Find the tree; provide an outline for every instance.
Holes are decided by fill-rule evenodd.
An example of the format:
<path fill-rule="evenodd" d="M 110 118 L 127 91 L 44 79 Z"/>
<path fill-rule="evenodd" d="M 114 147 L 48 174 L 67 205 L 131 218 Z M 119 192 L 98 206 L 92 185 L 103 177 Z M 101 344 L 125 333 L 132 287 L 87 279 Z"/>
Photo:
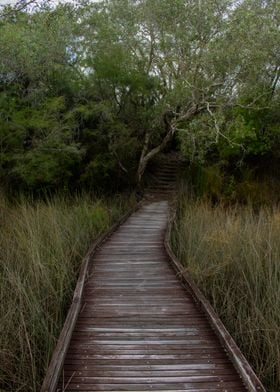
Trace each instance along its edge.
<path fill-rule="evenodd" d="M 228 0 L 211 0 L 207 1 L 183 0 L 107 0 L 98 2 L 83 2 L 83 6 L 76 8 L 70 5 L 39 9 L 32 13 L 18 12 L 13 17 L 7 16 L 1 20 L 0 52 L 0 90 L 11 100 L 16 96 L 17 104 L 26 110 L 41 110 L 49 99 L 65 102 L 64 110 L 59 112 L 61 124 L 70 124 L 72 139 L 67 136 L 62 125 L 59 140 L 69 140 L 81 152 L 78 170 L 75 175 L 77 182 L 96 178 L 98 170 L 105 176 L 136 178 L 140 181 L 150 160 L 158 153 L 166 148 L 175 135 L 181 132 L 180 140 L 184 139 L 184 130 L 191 132 L 192 138 L 201 137 L 197 130 L 201 121 L 203 133 L 210 131 L 215 144 L 221 139 L 227 142 L 235 138 L 236 130 L 242 122 L 239 117 L 253 118 L 262 117 L 263 110 L 275 112 L 279 101 L 279 2 L 244 0 L 240 2 Z M 241 129 L 252 134 L 252 122 Z M 3 114 L 2 121 L 6 124 L 7 115 Z M 265 118 L 272 117 L 266 113 Z"/>
<path fill-rule="evenodd" d="M 144 3 L 149 17 L 144 20 L 151 20 L 153 24 L 152 44 L 153 54 L 152 68 L 154 73 L 158 74 L 165 89 L 165 93 L 162 100 L 162 115 L 165 120 L 166 132 L 159 145 L 149 150 L 147 133 L 138 171 L 140 178 L 148 160 L 161 150 L 180 128 L 187 128 L 191 120 L 206 113 L 212 119 L 217 141 L 221 135 L 225 139 L 216 117 L 217 113 L 224 112 L 233 107 L 242 106 L 251 110 L 261 110 L 264 105 L 268 106 L 273 104 L 267 100 L 279 90 L 279 52 L 278 48 L 279 34 L 279 5 L 274 1 L 245 1 L 234 6 L 231 1 L 211 1 L 203 2 L 191 1 L 175 1 L 155 2 Z"/>
<path fill-rule="evenodd" d="M 1 57 L 0 64 L 0 100 L 1 104 L 0 119 L 0 154 L 1 170 L 4 182 L 14 185 L 16 182 L 31 189 L 45 187 L 55 187 L 59 182 L 63 186 L 71 179 L 73 169 L 80 161 L 83 154 L 75 137 L 77 124 L 69 114 L 70 99 L 79 83 L 71 52 L 71 43 L 73 39 L 73 19 L 71 7 L 59 7 L 55 10 L 40 11 L 30 14 L 17 12 L 14 17 L 7 16 L 1 23 L 0 46 Z"/>

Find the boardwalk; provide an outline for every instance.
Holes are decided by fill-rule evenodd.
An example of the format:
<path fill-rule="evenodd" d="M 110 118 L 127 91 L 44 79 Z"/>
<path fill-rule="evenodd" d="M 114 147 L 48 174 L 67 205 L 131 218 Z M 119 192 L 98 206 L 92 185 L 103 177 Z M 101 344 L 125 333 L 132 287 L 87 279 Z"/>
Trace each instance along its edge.
<path fill-rule="evenodd" d="M 178 279 L 168 260 L 163 243 L 168 214 L 168 204 L 164 201 L 145 205 L 132 215 L 106 242 L 95 254 L 90 269 L 90 275 L 85 286 L 83 303 L 66 356 L 58 387 L 59 391 L 162 391 L 226 391 L 230 392 L 246 390 L 239 376 L 201 310 L 196 305 L 191 295 Z"/>

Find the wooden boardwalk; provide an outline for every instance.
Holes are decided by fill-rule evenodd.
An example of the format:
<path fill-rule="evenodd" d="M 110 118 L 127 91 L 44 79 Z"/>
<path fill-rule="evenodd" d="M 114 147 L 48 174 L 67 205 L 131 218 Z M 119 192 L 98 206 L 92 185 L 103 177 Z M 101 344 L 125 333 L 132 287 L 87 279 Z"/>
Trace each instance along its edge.
<path fill-rule="evenodd" d="M 64 361 L 57 391 L 197 391 L 243 391 L 247 390 L 203 312 L 196 304 L 188 289 L 181 283 L 171 265 L 163 244 L 168 216 L 168 202 L 162 201 L 145 205 L 126 220 L 96 252 L 89 268 L 89 275 L 84 290 L 82 305 Z"/>

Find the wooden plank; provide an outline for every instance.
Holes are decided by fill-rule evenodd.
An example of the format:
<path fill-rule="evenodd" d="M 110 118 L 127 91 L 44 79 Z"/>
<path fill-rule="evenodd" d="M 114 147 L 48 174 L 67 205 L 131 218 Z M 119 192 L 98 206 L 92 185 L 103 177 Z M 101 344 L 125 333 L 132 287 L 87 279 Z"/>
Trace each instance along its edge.
<path fill-rule="evenodd" d="M 229 363 L 228 357 L 225 357 L 225 354 L 220 353 L 212 354 L 202 354 L 199 356 L 195 356 L 192 354 L 186 355 L 182 358 L 167 358 L 163 357 L 147 358 L 146 359 L 144 355 L 136 354 L 134 358 L 125 354 L 117 354 L 112 357 L 104 356 L 97 354 L 89 356 L 85 355 L 79 356 L 79 354 L 75 355 L 74 352 L 70 357 L 66 357 L 65 362 L 65 368 L 69 365 L 74 365 L 76 368 L 83 365 L 91 367 L 100 366 L 108 367 L 119 365 L 126 366 L 130 365 L 136 368 L 140 367 L 144 365 L 180 365 L 185 365 L 189 364 L 193 365 L 198 364 L 218 365 L 220 364 L 225 365 Z"/>
<path fill-rule="evenodd" d="M 114 378 L 119 377 L 124 378 L 137 377 L 135 378 L 144 377 L 164 377 L 180 377 L 183 375 L 184 377 L 197 376 L 199 377 L 200 375 L 205 376 L 210 375 L 215 377 L 226 376 L 233 376 L 236 380 L 236 373 L 231 369 L 199 369 L 201 368 L 196 369 L 184 370 L 180 369 L 174 370 L 163 370 L 165 369 L 157 370 L 134 370 L 132 371 L 124 369 L 120 370 L 121 369 L 110 370 L 107 368 L 101 370 L 96 368 L 92 370 L 64 370 L 64 375 L 68 377 L 75 375 L 75 377 L 86 378 L 92 377 L 92 375 L 99 378 L 103 377 Z"/>
<path fill-rule="evenodd" d="M 152 383 L 136 384 L 112 384 L 108 383 L 102 384 L 100 383 L 96 384 L 92 384 L 74 383 L 70 382 L 67 386 L 67 391 L 110 391 L 118 391 L 116 392 L 125 391 L 138 391 L 155 390 L 162 391 L 160 390 L 177 391 L 193 391 L 197 392 L 202 391 L 226 391 L 224 382 L 209 382 L 209 381 L 197 383 L 188 382 L 180 383 L 175 382 L 170 385 L 170 383 L 156 383 L 153 381 Z M 244 392 L 244 387 L 237 381 L 227 382 L 228 391 L 233 392 L 241 391 Z M 62 391 L 65 389 L 61 389 Z"/>
<path fill-rule="evenodd" d="M 126 359 L 135 360 L 135 364 L 138 359 L 151 360 L 165 360 L 165 364 L 166 364 L 174 360 L 187 359 L 195 359 L 199 353 L 197 352 L 199 351 L 212 349 L 212 354 L 214 354 L 215 347 L 217 350 L 217 345 L 199 346 L 201 345 L 192 346 L 188 349 L 182 349 L 178 346 L 167 345 L 164 350 L 158 346 L 156 347 L 151 345 L 135 346 L 123 346 L 123 347 L 116 345 L 113 346 L 109 345 L 100 347 L 93 345 L 89 346 L 78 344 L 77 342 L 73 342 L 77 350 L 69 348 L 69 355 L 73 355 L 73 358 L 85 360 L 96 359 L 108 360 L 119 359 Z M 221 357 L 225 362 L 229 362 L 228 358 Z M 209 363 L 214 363 L 214 360 L 209 359 Z M 191 350 L 196 347 L 197 351 Z"/>
<path fill-rule="evenodd" d="M 173 364 L 163 365 L 138 365 L 135 370 L 135 365 L 130 364 L 126 365 L 108 365 L 106 366 L 98 364 L 96 365 L 82 365 L 70 364 L 66 366 L 68 370 L 64 371 L 72 372 L 78 369 L 77 371 L 100 371 L 105 369 L 109 371 L 135 371 L 139 372 L 146 371 L 157 371 L 155 372 L 163 371 L 167 371 L 169 372 L 182 370 L 188 372 L 193 371 L 191 370 L 200 371 L 210 370 L 213 371 L 228 370 L 232 370 L 232 366 L 227 363 L 223 364 L 211 364 L 200 363 L 196 364 L 179 364 L 171 365 Z"/>
<path fill-rule="evenodd" d="M 86 358 L 90 359 L 94 355 L 98 355 L 99 357 L 103 357 L 103 359 L 109 358 L 111 360 L 113 351 L 115 356 L 123 355 L 130 356 L 131 359 L 138 359 L 134 356 L 140 356 L 149 355 L 147 356 L 156 355 L 156 356 L 163 355 L 165 359 L 171 359 L 170 356 L 167 358 L 166 355 L 170 355 L 171 349 L 170 345 L 163 348 L 158 346 L 156 347 L 149 345 L 134 347 L 136 346 L 119 346 L 115 345 L 114 347 L 108 345 L 100 347 L 94 345 L 94 347 L 89 345 L 89 346 L 77 344 L 74 340 L 72 344 L 68 349 L 68 353 L 72 355 L 81 356 L 81 358 Z M 215 354 L 215 349 L 217 349 L 217 342 L 216 345 L 208 346 L 189 346 L 185 349 L 178 346 L 172 347 L 173 356 L 172 359 L 180 359 L 179 355 L 189 358 L 189 357 L 196 358 L 199 352 L 203 351 L 208 354 Z M 227 357 L 226 362 L 227 364 L 229 362 Z M 220 356 L 221 359 L 226 357 Z M 213 356 L 216 358 L 217 356 Z"/>
<path fill-rule="evenodd" d="M 88 360 L 92 359 L 101 360 L 131 360 L 145 360 L 143 361 L 151 360 L 157 360 L 155 361 L 162 360 L 166 364 L 175 360 L 182 360 L 184 364 L 186 359 L 194 359 L 194 354 L 184 353 L 186 354 L 165 354 L 167 353 L 161 354 L 135 354 L 131 353 L 129 354 L 108 354 L 104 355 L 102 354 L 98 354 L 82 355 L 84 354 L 71 355 L 71 357 L 78 359 Z M 217 349 L 217 345 L 213 348 L 213 349 Z M 224 362 L 224 358 L 220 359 Z M 200 349 L 201 352 L 204 349 Z"/>
<path fill-rule="evenodd" d="M 121 332 L 111 331 L 110 332 L 106 331 L 99 332 L 92 330 L 83 330 L 79 325 L 79 328 L 73 332 L 72 338 L 82 337 L 87 339 L 90 338 L 110 338 L 117 339 L 126 337 L 127 338 L 147 339 L 151 338 L 155 338 L 159 339 L 164 338 L 178 338 L 182 337 L 187 338 L 192 337 L 212 336 L 214 337 L 215 335 L 213 331 L 205 330 L 198 329 L 189 331 L 176 329 L 171 332 L 163 330 L 163 331 L 156 330 L 152 332 L 143 331 L 139 332 L 131 332 L 122 330 Z"/>
<path fill-rule="evenodd" d="M 236 373 L 228 375 L 223 375 L 223 377 L 212 375 L 206 375 L 182 376 L 170 377 L 159 376 L 147 377 L 143 376 L 139 377 L 128 377 L 130 376 L 122 377 L 114 377 L 110 376 L 102 377 L 93 376 L 89 377 L 78 377 L 76 374 L 72 377 L 71 382 L 79 384 L 85 383 L 90 385 L 99 384 L 123 384 L 125 379 L 126 384 L 143 384 L 141 383 L 150 384 L 158 383 L 158 382 L 167 384 L 170 383 L 198 383 L 196 384 L 205 383 L 222 383 L 226 381 L 234 382 L 235 385 L 240 385 L 236 378 Z"/>

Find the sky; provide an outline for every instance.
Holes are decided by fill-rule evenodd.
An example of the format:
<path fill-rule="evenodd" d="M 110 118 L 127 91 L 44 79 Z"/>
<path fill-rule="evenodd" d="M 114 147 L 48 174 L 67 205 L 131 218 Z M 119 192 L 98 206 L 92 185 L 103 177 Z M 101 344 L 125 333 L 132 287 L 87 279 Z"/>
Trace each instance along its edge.
<path fill-rule="evenodd" d="M 0 5 L 11 4 L 13 4 L 17 1 L 13 0 L 14 1 L 6 0 L 0 0 Z"/>
<path fill-rule="evenodd" d="M 0 6 L 6 5 L 8 4 L 13 5 L 20 2 L 19 0 L 0 0 Z M 60 3 L 58 2 L 62 3 L 71 2 L 75 3 L 75 0 L 51 0 L 52 3 Z M 40 0 L 39 1 L 37 0 L 37 2 L 40 2 Z"/>

